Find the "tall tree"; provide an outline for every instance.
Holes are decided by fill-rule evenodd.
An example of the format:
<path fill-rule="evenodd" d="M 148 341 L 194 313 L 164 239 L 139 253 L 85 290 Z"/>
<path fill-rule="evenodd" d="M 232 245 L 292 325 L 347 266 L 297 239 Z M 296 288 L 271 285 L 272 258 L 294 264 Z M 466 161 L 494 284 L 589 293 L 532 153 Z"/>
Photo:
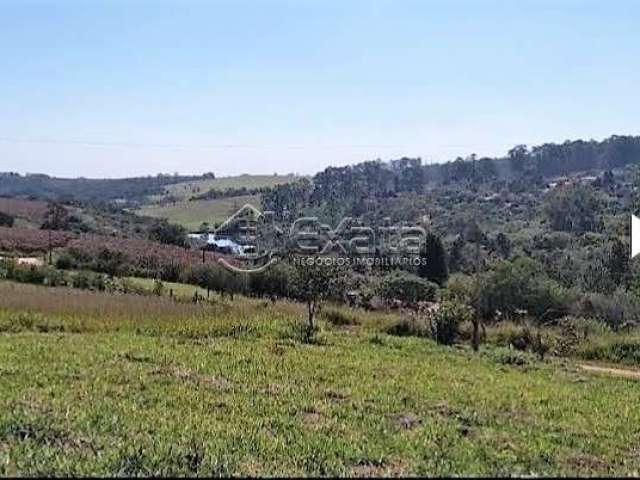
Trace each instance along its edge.
<path fill-rule="evenodd" d="M 424 278 L 437 284 L 442 285 L 447 281 L 449 274 L 448 269 L 446 252 L 440 237 L 432 233 L 428 233 L 422 251 L 422 255 L 423 261 L 419 268 L 419 275 Z"/>

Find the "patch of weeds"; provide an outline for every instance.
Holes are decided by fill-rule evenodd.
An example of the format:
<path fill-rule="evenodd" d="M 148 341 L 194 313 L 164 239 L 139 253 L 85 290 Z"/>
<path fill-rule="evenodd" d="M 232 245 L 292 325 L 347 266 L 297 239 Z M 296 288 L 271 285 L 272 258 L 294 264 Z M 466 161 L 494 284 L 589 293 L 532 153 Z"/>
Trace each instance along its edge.
<path fill-rule="evenodd" d="M 354 313 L 336 309 L 331 308 L 323 311 L 321 317 L 326 321 L 332 325 L 337 326 L 354 326 L 362 324 L 360 320 Z"/>
<path fill-rule="evenodd" d="M 254 327 L 248 324 L 238 324 L 240 325 L 235 325 L 227 332 L 226 336 L 232 338 L 236 338 L 250 336 L 255 336 L 256 331 Z"/>
<path fill-rule="evenodd" d="M 154 472 L 148 468 L 146 455 L 143 447 L 138 446 L 136 447 L 130 447 L 120 452 L 114 463 L 112 470 L 116 476 L 121 477 L 149 476 Z"/>
<path fill-rule="evenodd" d="M 136 363 L 145 363 L 149 364 L 154 363 L 153 359 L 149 356 L 140 354 L 137 354 L 133 352 L 127 352 L 121 356 L 123 359 L 129 362 Z"/>
<path fill-rule="evenodd" d="M 586 342 L 584 346 L 580 348 L 578 353 L 580 357 L 586 360 L 590 360 L 617 363 L 624 363 L 634 365 L 640 365 L 640 338 L 634 337 L 625 338 L 621 336 L 616 337 L 596 339 Z"/>
<path fill-rule="evenodd" d="M 410 412 L 406 412 L 393 416 L 393 423 L 399 428 L 408 430 L 413 429 L 418 427 L 422 424 L 422 420 L 414 413 Z"/>
<path fill-rule="evenodd" d="M 288 328 L 283 333 L 281 337 L 285 339 L 292 340 L 298 343 L 310 345 L 327 345 L 327 339 L 318 326 L 314 325 L 312 328 L 307 322 L 295 322 L 290 324 Z"/>
<path fill-rule="evenodd" d="M 21 442 L 32 442 L 40 446 L 52 447 L 62 449 L 93 449 L 89 441 L 85 439 L 77 437 L 68 432 L 53 426 L 44 420 L 36 421 L 18 417 L 13 417 L 0 426 L 0 433 L 3 438 L 15 440 Z"/>
<path fill-rule="evenodd" d="M 526 366 L 530 366 L 536 363 L 536 357 L 529 353 L 508 348 L 496 348 L 489 351 L 488 354 L 491 359 L 497 363 L 503 365 L 517 366 L 521 367 Z"/>
<path fill-rule="evenodd" d="M 43 316 L 42 314 L 30 312 L 23 312 L 17 314 L 9 315 L 0 321 L 0 333 L 19 333 L 23 332 L 56 333 L 65 332 L 67 329 L 63 323 Z"/>
<path fill-rule="evenodd" d="M 169 376 L 178 380 L 192 382 L 207 387 L 213 388 L 219 390 L 228 390 L 233 388 L 233 383 L 225 378 L 219 377 L 215 377 L 201 374 L 192 370 L 180 367 L 165 366 L 152 371 L 153 375 Z"/>
<path fill-rule="evenodd" d="M 431 328 L 427 319 L 422 317 L 412 316 L 406 316 L 386 329 L 385 333 L 396 336 L 431 337 Z"/>

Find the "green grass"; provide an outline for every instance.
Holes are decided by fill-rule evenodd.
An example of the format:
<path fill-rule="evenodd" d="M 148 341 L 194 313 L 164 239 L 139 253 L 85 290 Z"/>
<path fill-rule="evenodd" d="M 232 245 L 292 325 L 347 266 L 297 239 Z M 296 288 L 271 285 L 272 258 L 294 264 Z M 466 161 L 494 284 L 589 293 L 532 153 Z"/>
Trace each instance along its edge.
<path fill-rule="evenodd" d="M 235 189 L 245 187 L 249 189 L 256 188 L 269 187 L 292 182 L 297 181 L 300 177 L 291 174 L 285 175 L 246 175 L 227 177 L 222 177 L 210 180 L 203 180 L 173 184 L 166 188 L 166 194 L 183 199 L 187 199 L 199 193 L 204 193 L 212 189 L 223 191 L 229 189 Z"/>
<path fill-rule="evenodd" d="M 165 218 L 171 222 L 182 225 L 186 228 L 193 231 L 197 230 L 204 221 L 211 225 L 221 223 L 237 210 L 248 203 L 260 208 L 261 200 L 259 195 L 251 195 L 209 200 L 188 201 L 191 197 L 204 193 L 212 189 L 223 191 L 228 189 L 245 187 L 249 189 L 256 188 L 269 187 L 297 181 L 301 178 L 292 174 L 286 175 L 244 175 L 180 183 L 168 186 L 164 195 L 150 197 L 150 202 L 135 211 L 136 214 L 157 218 Z M 170 195 L 178 200 L 174 203 L 164 205 L 159 202 Z"/>
<path fill-rule="evenodd" d="M 492 349 L 477 355 L 465 349 L 440 347 L 425 339 L 387 336 L 378 330 L 386 317 L 355 312 L 345 326 L 323 323 L 318 342 L 312 345 L 300 342 L 296 327 L 305 310 L 301 305 L 239 298 L 235 303 L 218 299 L 212 304 L 177 303 L 164 298 L 115 295 L 0 283 L 0 457 L 0 475 L 385 475 L 420 474 L 537 475 L 637 474 L 640 469 L 640 411 L 633 399 L 640 395 L 640 382 L 626 379 L 580 373 L 569 363 L 531 361 L 524 367 L 508 365 Z"/>
<path fill-rule="evenodd" d="M 173 223 L 179 224 L 192 231 L 196 231 L 204 221 L 210 225 L 219 224 L 223 222 L 240 208 L 248 203 L 258 208 L 261 206 L 260 194 L 210 200 L 182 201 L 167 205 L 158 205 L 150 204 L 142 207 L 136 211 L 136 214 L 158 218 L 165 218 Z"/>
<path fill-rule="evenodd" d="M 207 297 L 207 290 L 197 286 L 181 283 L 169 282 L 162 282 L 164 287 L 163 296 L 170 296 L 171 291 L 175 297 L 179 299 L 190 299 L 194 297 L 194 293 L 197 292 L 199 296 Z M 127 281 L 131 283 L 135 287 L 142 289 L 148 293 L 154 292 L 155 280 L 151 279 L 134 277 L 126 277 Z"/>

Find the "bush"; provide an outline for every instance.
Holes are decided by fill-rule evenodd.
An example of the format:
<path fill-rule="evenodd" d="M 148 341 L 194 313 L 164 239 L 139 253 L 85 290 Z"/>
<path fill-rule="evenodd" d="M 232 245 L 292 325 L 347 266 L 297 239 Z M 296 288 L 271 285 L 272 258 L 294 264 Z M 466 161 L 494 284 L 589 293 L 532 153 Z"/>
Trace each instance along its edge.
<path fill-rule="evenodd" d="M 522 351 L 519 351 L 507 348 L 497 348 L 491 351 L 490 356 L 495 362 L 503 365 L 520 366 L 526 366 L 535 363 L 535 359 L 532 355 Z"/>
<path fill-rule="evenodd" d="M 385 276 L 379 288 L 379 295 L 389 306 L 395 302 L 399 302 L 404 305 L 415 306 L 418 302 L 435 301 L 437 290 L 437 285 L 430 282 L 410 273 L 399 271 L 395 271 Z"/>
<path fill-rule="evenodd" d="M 153 290 L 153 294 L 157 296 L 162 296 L 164 293 L 165 287 L 162 281 L 159 280 L 155 280 L 154 283 Z"/>
<path fill-rule="evenodd" d="M 483 318 L 491 318 L 499 311 L 508 318 L 512 318 L 518 309 L 525 311 L 542 321 L 546 321 L 566 315 L 573 300 L 572 294 L 557 283 L 548 278 L 540 266 L 530 259 L 519 259 L 513 262 L 503 262 L 494 270 L 483 276 L 478 296 L 475 301 L 477 311 Z"/>
<path fill-rule="evenodd" d="M 580 313 L 585 316 L 595 318 L 602 322 L 614 331 L 617 331 L 625 327 L 632 326 L 640 316 L 640 302 L 636 296 L 628 292 L 618 290 L 612 295 L 592 294 L 585 298 L 580 307 Z"/>
<path fill-rule="evenodd" d="M 64 270 L 68 270 L 76 268 L 75 262 L 73 258 L 70 254 L 65 252 L 57 258 L 55 264 L 56 268 Z"/>
<path fill-rule="evenodd" d="M 633 365 L 640 365 L 640 338 L 637 336 L 628 337 L 617 336 L 613 337 L 600 337 L 592 339 L 588 342 L 585 342 L 579 349 L 577 353 L 580 357 L 589 360 L 617 363 L 625 363 Z"/>
<path fill-rule="evenodd" d="M 7 278 L 22 283 L 27 283 L 39 285 L 43 285 L 47 277 L 48 269 L 45 267 L 29 266 L 13 264 L 7 271 Z"/>
<path fill-rule="evenodd" d="M 291 280 L 294 274 L 293 269 L 285 263 L 278 263 L 263 271 L 258 273 L 253 274 L 249 277 L 251 294 L 259 296 L 270 296 L 285 297 L 289 296 L 292 289 L 292 284 Z"/>
<path fill-rule="evenodd" d="M 471 320 L 473 315 L 472 309 L 466 305 L 456 302 L 446 301 L 441 303 L 438 309 L 431 315 L 431 324 L 432 334 L 437 343 L 445 345 L 453 345 L 458 338 L 460 325 Z"/>
<path fill-rule="evenodd" d="M 51 287 L 66 286 L 66 279 L 63 271 L 51 268 L 48 268 L 44 284 Z"/>
<path fill-rule="evenodd" d="M 107 283 L 106 279 L 103 275 L 87 271 L 81 271 L 73 275 L 71 281 L 72 286 L 79 289 L 103 291 L 107 289 Z"/>
<path fill-rule="evenodd" d="M 149 233 L 151 241 L 156 241 L 163 244 L 181 246 L 181 247 L 186 245 L 186 230 L 182 226 L 170 223 L 165 220 L 158 220 L 151 228 Z"/>
<path fill-rule="evenodd" d="M 474 282 L 472 277 L 462 274 L 456 274 L 451 276 L 448 282 L 447 287 L 443 292 L 442 297 L 443 300 L 454 301 L 470 304 L 472 301 L 474 293 Z"/>

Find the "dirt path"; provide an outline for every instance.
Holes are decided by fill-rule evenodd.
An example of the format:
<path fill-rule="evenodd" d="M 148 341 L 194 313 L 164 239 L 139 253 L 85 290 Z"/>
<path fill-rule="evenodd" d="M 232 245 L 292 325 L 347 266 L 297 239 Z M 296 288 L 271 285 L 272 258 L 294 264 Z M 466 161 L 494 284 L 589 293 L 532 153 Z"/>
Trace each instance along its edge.
<path fill-rule="evenodd" d="M 604 367 L 586 364 L 579 364 L 580 368 L 586 371 L 597 373 L 602 373 L 611 375 L 618 376 L 640 380 L 640 370 L 626 369 L 621 369 L 608 367 Z"/>

